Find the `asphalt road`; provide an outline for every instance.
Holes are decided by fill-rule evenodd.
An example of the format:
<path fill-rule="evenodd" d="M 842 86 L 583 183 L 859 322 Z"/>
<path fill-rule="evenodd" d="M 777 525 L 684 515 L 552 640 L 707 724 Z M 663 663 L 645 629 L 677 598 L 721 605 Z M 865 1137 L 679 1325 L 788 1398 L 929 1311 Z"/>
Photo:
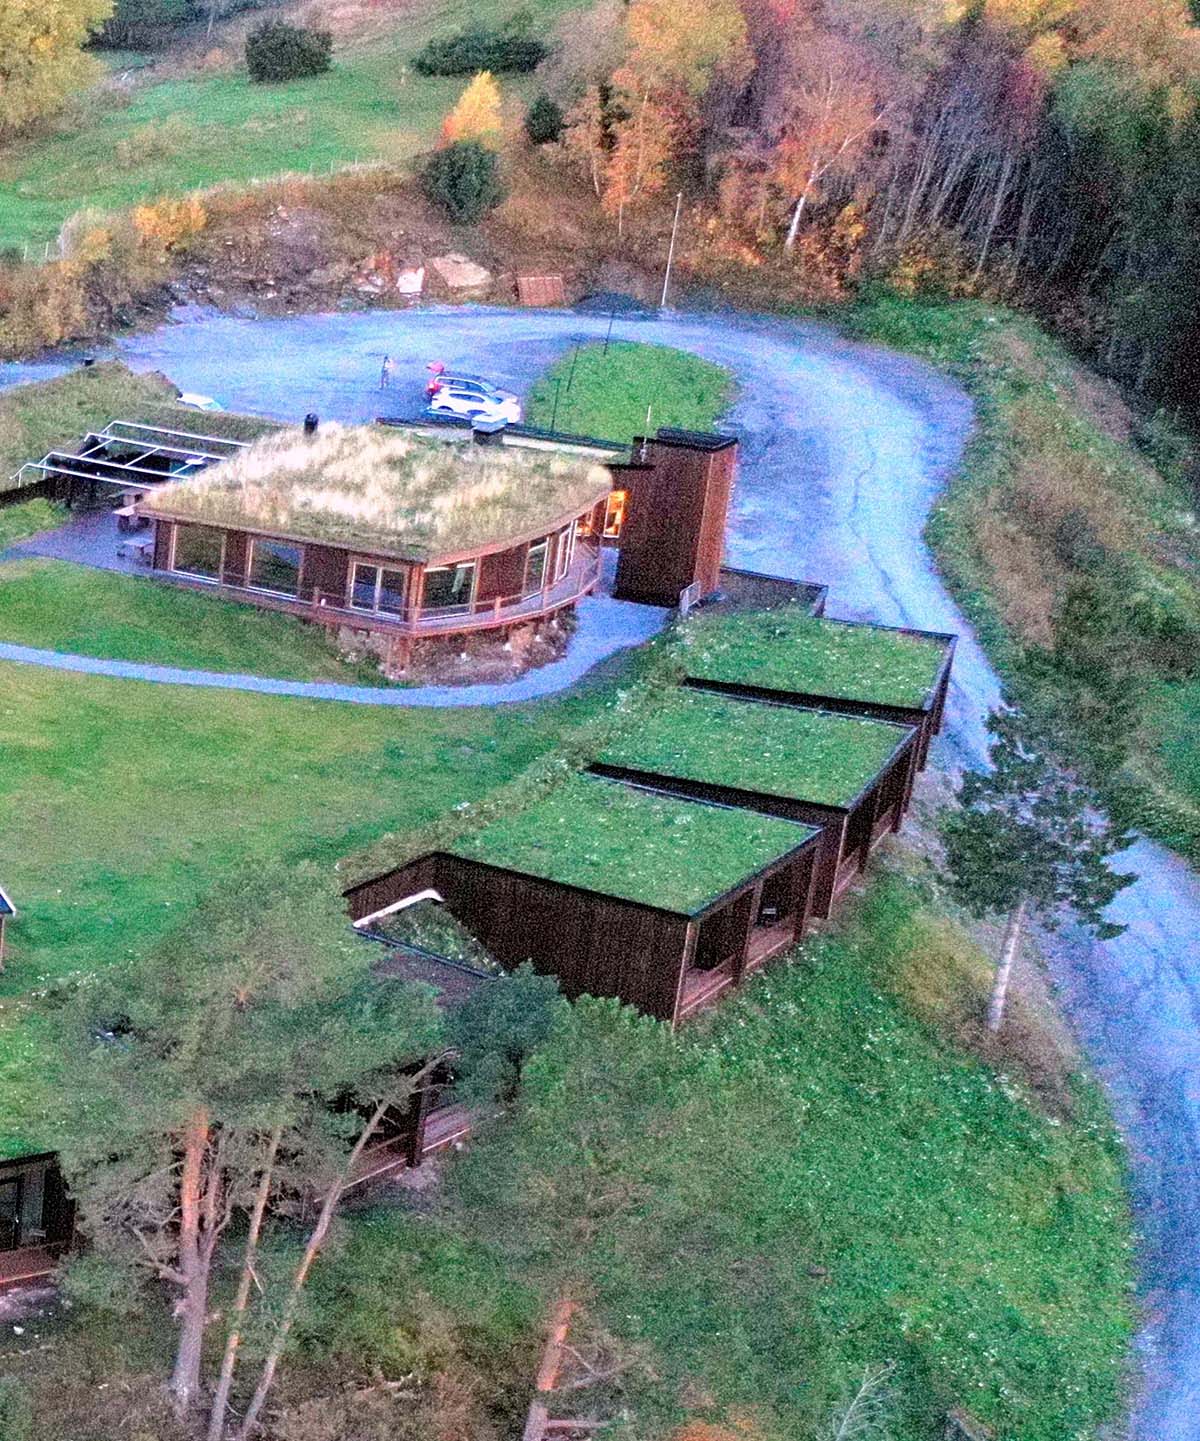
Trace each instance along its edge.
<path fill-rule="evenodd" d="M 728 424 L 744 438 L 743 459 L 727 551 L 734 563 L 831 584 L 830 613 L 961 633 L 941 759 L 952 766 L 978 761 L 984 750 L 983 716 L 999 695 L 996 678 L 934 570 L 920 535 L 931 503 L 960 454 L 972 422 L 969 401 L 957 387 L 919 363 L 842 341 L 822 327 L 768 319 L 680 316 L 644 321 L 617 319 L 614 335 L 677 345 L 731 367 L 742 387 Z M 1130 859 L 1141 878 L 1120 896 L 1113 915 L 1130 927 L 1119 940 L 1101 945 L 1065 937 L 1059 963 L 1064 1002 L 1110 1092 L 1129 1142 L 1140 1221 L 1148 1321 L 1141 1342 L 1146 1378 L 1131 1432 L 1136 1441 L 1200 1441 L 1200 956 L 1200 882 L 1192 871 L 1153 843 L 1141 842 Z M 226 404 L 295 419 L 308 411 L 347 421 L 416 410 L 426 362 L 436 360 L 484 373 L 519 390 L 575 340 L 604 334 L 608 319 L 564 313 L 435 310 L 305 317 L 263 321 L 197 316 L 120 345 L 135 368 L 161 368 L 182 387 L 214 395 Z M 397 386 L 385 394 L 376 387 L 384 353 L 396 361 Z"/>

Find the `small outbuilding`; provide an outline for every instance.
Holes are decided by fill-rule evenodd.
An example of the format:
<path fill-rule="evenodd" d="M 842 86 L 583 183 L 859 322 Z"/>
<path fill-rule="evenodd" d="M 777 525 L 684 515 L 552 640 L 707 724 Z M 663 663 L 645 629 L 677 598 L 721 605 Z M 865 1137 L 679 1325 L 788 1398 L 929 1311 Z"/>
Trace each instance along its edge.
<path fill-rule="evenodd" d="M 888 833 L 899 830 L 910 802 L 917 761 L 919 733 L 913 726 L 684 688 L 606 747 L 591 766 L 592 772 L 670 793 L 788 818 L 820 827 L 812 903 L 813 914 L 827 918 L 837 897 L 865 867 L 871 852 Z"/>
<path fill-rule="evenodd" d="M 612 996 L 673 1025 L 799 939 L 808 921 L 819 831 L 810 826 L 755 812 L 664 795 L 598 777 L 577 775 L 525 809 L 466 836 L 446 850 L 430 854 L 346 892 L 352 916 L 356 920 L 394 905 L 408 895 L 434 888 L 452 912 L 505 968 L 530 960 L 537 971 L 557 977 L 566 996 Z"/>
<path fill-rule="evenodd" d="M 734 616 L 706 615 L 692 622 L 682 634 L 686 685 L 741 696 L 880 719 L 918 728 L 918 769 L 925 768 L 932 739 L 941 729 L 956 643 L 956 635 L 815 616 L 800 605 L 788 605 L 761 612 Z"/>
<path fill-rule="evenodd" d="M 75 1207 L 67 1195 L 56 1156 L 44 1152 L 13 1155 L 0 1159 L 0 1287 L 27 1283 L 50 1276 L 64 1251 L 69 1247 L 74 1231 Z"/>

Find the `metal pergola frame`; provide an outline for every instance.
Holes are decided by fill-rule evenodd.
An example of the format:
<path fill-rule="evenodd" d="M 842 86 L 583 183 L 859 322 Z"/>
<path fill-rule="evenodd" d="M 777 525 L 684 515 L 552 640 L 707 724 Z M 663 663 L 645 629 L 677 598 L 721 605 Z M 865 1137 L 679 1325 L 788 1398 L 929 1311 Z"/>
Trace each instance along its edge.
<path fill-rule="evenodd" d="M 58 476 L 120 486 L 124 489 L 149 491 L 169 481 L 189 477 L 217 462 L 229 459 L 249 446 L 250 442 L 138 423 L 115 420 L 98 432 L 89 430 L 76 451 L 50 450 L 39 462 L 28 462 L 12 477 L 15 487 L 35 483 L 31 476 Z M 115 445 L 133 448 L 133 455 L 128 460 L 117 460 L 97 453 Z M 167 462 L 169 468 L 163 471 L 144 464 L 157 456 Z"/>

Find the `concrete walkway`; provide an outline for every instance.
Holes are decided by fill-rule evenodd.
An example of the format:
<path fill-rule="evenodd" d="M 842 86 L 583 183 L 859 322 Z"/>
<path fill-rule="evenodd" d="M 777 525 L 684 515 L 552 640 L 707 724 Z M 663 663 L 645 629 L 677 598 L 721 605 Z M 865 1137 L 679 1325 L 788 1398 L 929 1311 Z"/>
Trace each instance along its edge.
<path fill-rule="evenodd" d="M 531 671 L 510 682 L 464 686 L 374 687 L 268 678 L 259 676 L 186 669 L 76 655 L 0 642 L 0 660 L 69 672 L 169 685 L 199 687 L 372 706 L 441 708 L 485 706 L 530 701 L 554 694 L 576 683 L 600 662 L 623 649 L 643 644 L 662 629 L 671 612 L 663 609 L 617 601 L 608 596 L 586 597 L 577 606 L 578 625 L 564 658 Z"/>

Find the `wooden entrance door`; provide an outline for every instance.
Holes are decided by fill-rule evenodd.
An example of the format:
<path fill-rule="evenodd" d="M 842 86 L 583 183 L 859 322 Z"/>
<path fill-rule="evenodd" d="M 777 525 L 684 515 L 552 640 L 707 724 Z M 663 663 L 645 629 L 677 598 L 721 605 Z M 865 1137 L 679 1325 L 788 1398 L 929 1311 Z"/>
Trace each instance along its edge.
<path fill-rule="evenodd" d="M 21 1243 L 21 1219 L 22 1181 L 20 1177 L 0 1178 L 0 1252 L 17 1249 Z"/>

